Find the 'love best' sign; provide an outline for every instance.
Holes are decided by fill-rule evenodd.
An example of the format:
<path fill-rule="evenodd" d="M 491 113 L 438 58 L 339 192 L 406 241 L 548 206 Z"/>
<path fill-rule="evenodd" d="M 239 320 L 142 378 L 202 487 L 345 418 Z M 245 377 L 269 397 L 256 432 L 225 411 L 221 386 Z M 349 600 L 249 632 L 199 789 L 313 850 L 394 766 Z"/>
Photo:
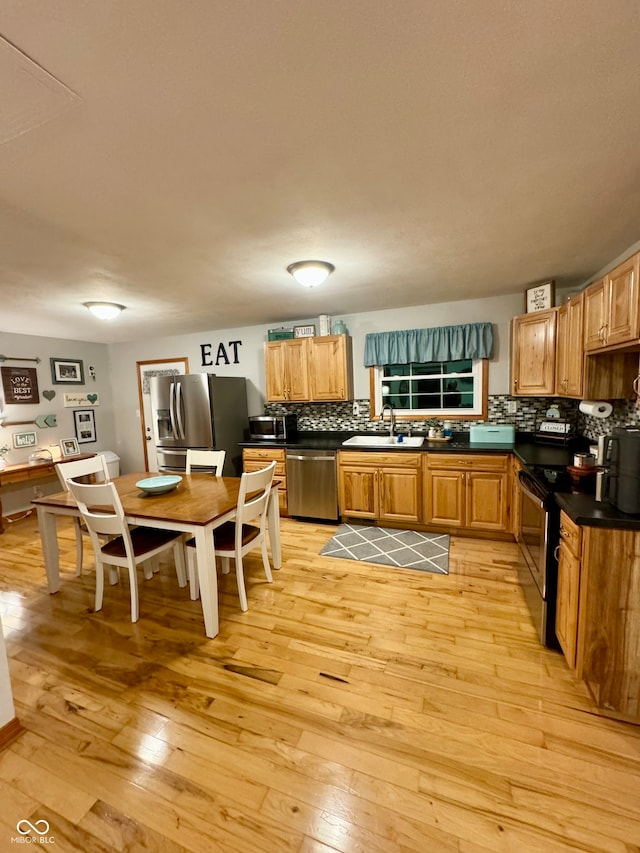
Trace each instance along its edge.
<path fill-rule="evenodd" d="M 6 404 L 35 404 L 39 403 L 39 397 L 37 377 L 37 373 L 35 368 L 14 367 L 4 366 L 1 368 L 3 389 Z"/>

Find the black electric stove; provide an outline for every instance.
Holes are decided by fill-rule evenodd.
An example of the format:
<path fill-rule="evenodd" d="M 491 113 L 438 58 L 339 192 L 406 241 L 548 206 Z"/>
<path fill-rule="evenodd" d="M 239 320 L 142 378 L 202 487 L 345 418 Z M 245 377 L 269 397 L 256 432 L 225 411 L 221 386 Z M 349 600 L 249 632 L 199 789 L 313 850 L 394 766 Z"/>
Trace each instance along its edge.
<path fill-rule="evenodd" d="M 525 466 L 524 470 L 529 476 L 529 481 L 531 485 L 541 498 L 546 499 L 556 493 L 569 493 L 580 490 L 574 484 L 570 475 L 565 466 L 560 468 L 535 465 Z"/>
<path fill-rule="evenodd" d="M 518 474 L 519 487 L 518 528 L 516 534 L 522 557 L 518 565 L 520 582 L 541 642 L 549 648 L 559 648 L 555 632 L 555 621 L 558 573 L 557 548 L 560 538 L 560 510 L 553 496 L 558 493 L 567 493 L 575 490 L 575 486 L 566 467 L 549 467 L 541 465 L 529 465 L 522 469 Z"/>

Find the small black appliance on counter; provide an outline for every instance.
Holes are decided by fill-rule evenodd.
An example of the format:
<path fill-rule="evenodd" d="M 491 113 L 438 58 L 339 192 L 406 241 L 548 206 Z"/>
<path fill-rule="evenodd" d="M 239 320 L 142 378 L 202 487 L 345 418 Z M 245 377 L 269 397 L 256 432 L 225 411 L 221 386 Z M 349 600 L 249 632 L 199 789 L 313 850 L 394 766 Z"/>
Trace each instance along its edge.
<path fill-rule="evenodd" d="M 634 427 L 618 427 L 613 430 L 613 434 L 604 438 L 604 455 L 609 459 L 609 470 L 604 479 L 603 492 L 603 498 L 621 511 L 630 514 L 640 514 L 640 428 Z"/>

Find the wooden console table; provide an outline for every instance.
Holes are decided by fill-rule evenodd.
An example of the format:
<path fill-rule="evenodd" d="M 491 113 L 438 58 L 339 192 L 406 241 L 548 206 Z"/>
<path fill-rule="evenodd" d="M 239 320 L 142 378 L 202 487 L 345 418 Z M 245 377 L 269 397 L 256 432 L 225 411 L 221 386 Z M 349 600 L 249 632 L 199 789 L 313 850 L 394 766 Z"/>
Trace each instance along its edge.
<path fill-rule="evenodd" d="M 49 477 L 52 475 L 56 476 L 55 466 L 60 462 L 74 461 L 89 458 L 95 456 L 95 453 L 92 453 L 51 461 L 28 463 L 22 463 L 14 465 L 8 465 L 4 468 L 0 469 L 0 533 L 4 532 L 2 508 L 1 489 L 4 485 L 39 480 Z"/>

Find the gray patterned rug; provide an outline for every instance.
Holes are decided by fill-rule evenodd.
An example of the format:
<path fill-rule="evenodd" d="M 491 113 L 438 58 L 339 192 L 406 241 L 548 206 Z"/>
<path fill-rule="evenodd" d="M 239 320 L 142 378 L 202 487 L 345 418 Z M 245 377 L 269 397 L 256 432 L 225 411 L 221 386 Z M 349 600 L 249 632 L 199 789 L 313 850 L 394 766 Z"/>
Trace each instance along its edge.
<path fill-rule="evenodd" d="M 322 549 L 321 555 L 411 569 L 448 575 L 449 547 L 449 536 L 445 534 L 431 534 L 408 530 L 403 530 L 361 525 L 341 524 L 336 533 Z"/>

